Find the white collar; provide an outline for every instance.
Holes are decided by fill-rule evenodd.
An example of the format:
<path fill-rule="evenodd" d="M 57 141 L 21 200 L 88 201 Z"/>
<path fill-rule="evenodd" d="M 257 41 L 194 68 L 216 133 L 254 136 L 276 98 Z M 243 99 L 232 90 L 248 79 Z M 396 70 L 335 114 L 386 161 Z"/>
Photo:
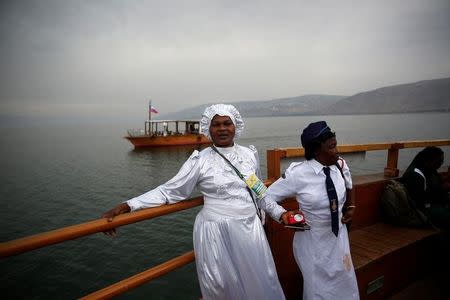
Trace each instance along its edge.
<path fill-rule="evenodd" d="M 310 165 L 313 169 L 316 174 L 318 174 L 322 171 L 324 167 L 328 167 L 323 165 L 315 159 L 312 159 L 308 161 Z M 334 172 L 336 172 L 337 167 L 334 165 L 330 165 L 332 166 L 327 166 Z"/>
<path fill-rule="evenodd" d="M 421 170 L 417 168 L 415 168 L 414 171 L 419 174 L 425 179 L 425 176 Z"/>
<path fill-rule="evenodd" d="M 236 149 L 236 143 L 234 143 L 234 145 L 230 147 L 219 147 L 215 146 L 216 149 L 222 154 L 228 154 L 234 152 Z"/>
<path fill-rule="evenodd" d="M 414 172 L 415 172 L 422 176 L 424 180 L 424 190 L 426 190 L 426 178 L 422 171 L 420 169 L 416 168 L 415 167 Z"/>

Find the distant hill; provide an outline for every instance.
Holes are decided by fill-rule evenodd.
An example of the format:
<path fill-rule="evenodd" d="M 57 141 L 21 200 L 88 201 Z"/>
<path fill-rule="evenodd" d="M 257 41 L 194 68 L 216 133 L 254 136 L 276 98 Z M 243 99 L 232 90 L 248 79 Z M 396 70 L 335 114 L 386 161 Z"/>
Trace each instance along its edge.
<path fill-rule="evenodd" d="M 255 101 L 225 102 L 225 103 L 234 105 L 244 117 L 282 116 L 303 115 L 308 114 L 326 108 L 342 99 L 346 98 L 346 96 L 328 95 L 305 95 L 301 96 L 275 99 L 271 100 Z M 213 103 L 200 105 L 189 108 L 173 113 L 158 116 L 159 119 L 199 119 L 205 108 Z"/>
<path fill-rule="evenodd" d="M 350 97 L 345 98 L 325 108 L 314 112 L 320 114 L 366 114 L 389 113 L 435 112 L 450 111 L 450 78 L 428 80 L 412 83 L 385 87 L 366 92 L 359 93 Z"/>
<path fill-rule="evenodd" d="M 450 112 L 450 78 L 428 80 L 412 83 L 379 88 L 371 91 L 363 92 L 350 96 L 326 95 L 307 95 L 294 97 L 260 101 L 252 101 L 226 102 L 236 106 L 236 107 L 244 117 L 282 116 L 305 115 L 348 114 L 370 114 L 393 113 L 432 112 Z M 193 107 L 169 114 L 158 116 L 158 119 L 199 119 L 202 113 L 206 107 L 213 103 Z"/>

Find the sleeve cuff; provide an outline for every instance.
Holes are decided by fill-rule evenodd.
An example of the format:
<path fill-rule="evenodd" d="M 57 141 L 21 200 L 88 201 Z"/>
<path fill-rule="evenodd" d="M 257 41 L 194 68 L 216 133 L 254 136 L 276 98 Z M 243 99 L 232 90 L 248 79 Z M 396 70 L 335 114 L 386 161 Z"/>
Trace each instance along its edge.
<path fill-rule="evenodd" d="M 130 212 L 132 212 L 140 209 L 139 205 L 138 205 L 137 201 L 135 201 L 132 199 L 128 200 L 123 202 L 126 203 L 127 203 L 130 208 Z"/>
<path fill-rule="evenodd" d="M 281 223 L 280 219 L 283 213 L 284 213 L 288 210 L 285 210 L 284 208 L 280 206 L 276 208 L 272 215 L 273 218 L 276 222 Z"/>

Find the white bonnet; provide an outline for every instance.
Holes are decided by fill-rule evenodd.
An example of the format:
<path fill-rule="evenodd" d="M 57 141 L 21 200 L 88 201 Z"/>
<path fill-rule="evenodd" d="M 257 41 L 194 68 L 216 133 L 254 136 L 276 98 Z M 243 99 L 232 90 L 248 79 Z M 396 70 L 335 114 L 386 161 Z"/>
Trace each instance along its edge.
<path fill-rule="evenodd" d="M 206 108 L 204 112 L 200 121 L 201 130 L 204 135 L 211 139 L 209 128 L 212 120 L 215 115 L 224 116 L 229 116 L 235 126 L 235 138 L 238 138 L 242 132 L 244 128 L 244 123 L 242 118 L 239 112 L 233 105 L 223 104 L 215 104 Z"/>

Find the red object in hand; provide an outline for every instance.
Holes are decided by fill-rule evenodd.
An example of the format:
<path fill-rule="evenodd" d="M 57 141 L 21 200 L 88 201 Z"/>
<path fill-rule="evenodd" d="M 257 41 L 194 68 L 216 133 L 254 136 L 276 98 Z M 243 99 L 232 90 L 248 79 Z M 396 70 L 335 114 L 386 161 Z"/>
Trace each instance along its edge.
<path fill-rule="evenodd" d="M 288 223 L 291 224 L 300 224 L 305 223 L 305 219 L 303 213 L 299 212 L 293 215 L 290 215 L 288 218 Z"/>

